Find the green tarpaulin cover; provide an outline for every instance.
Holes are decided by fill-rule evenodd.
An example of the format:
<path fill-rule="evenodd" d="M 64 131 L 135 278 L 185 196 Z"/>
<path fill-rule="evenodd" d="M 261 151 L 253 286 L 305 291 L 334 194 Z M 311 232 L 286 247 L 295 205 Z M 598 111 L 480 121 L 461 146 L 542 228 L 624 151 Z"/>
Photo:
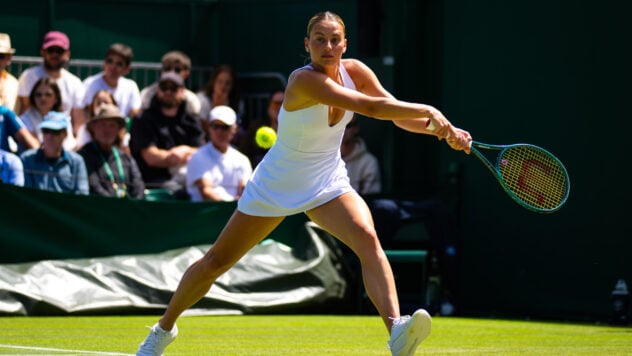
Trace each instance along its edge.
<path fill-rule="evenodd" d="M 19 315 L 106 314 L 155 312 L 164 309 L 186 268 L 207 250 L 234 209 L 234 203 L 156 202 L 60 194 L 4 185 L 0 184 L 0 314 Z M 290 216 L 265 240 L 254 248 L 230 270 L 218 279 L 207 296 L 191 309 L 188 313 L 281 313 L 319 308 L 326 304 L 344 299 L 348 289 L 338 255 L 332 252 L 328 238 L 302 215 Z"/>

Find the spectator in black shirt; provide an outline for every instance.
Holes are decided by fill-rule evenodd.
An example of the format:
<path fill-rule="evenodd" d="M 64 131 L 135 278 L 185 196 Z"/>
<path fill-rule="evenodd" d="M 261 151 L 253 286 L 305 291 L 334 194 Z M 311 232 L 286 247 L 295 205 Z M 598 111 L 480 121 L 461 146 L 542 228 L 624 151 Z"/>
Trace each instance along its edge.
<path fill-rule="evenodd" d="M 147 188 L 162 188 L 166 189 L 179 199 L 189 199 L 186 190 L 186 168 L 188 160 L 197 149 L 205 143 L 204 134 L 196 117 L 187 112 L 184 92 L 185 88 L 183 78 L 174 72 L 165 72 L 161 76 L 156 93 L 149 108 L 137 119 L 133 120 L 130 145 L 131 151 L 139 166 L 144 181 Z"/>

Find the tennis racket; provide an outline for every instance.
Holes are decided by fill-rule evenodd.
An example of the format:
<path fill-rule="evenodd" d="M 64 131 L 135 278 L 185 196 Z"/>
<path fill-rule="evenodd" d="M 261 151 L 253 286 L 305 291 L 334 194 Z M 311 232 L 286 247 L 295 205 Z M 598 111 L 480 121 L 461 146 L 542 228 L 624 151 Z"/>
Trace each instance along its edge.
<path fill-rule="evenodd" d="M 559 210 L 567 200 L 570 189 L 570 180 L 567 172 L 561 161 L 547 150 L 537 146 L 523 143 L 507 145 L 495 145 L 471 141 L 471 151 L 494 175 L 507 194 L 520 205 L 530 210 L 541 213 L 549 213 Z M 495 159 L 490 160 L 481 151 L 497 152 Z M 434 130 L 433 126 L 430 122 L 427 129 Z"/>

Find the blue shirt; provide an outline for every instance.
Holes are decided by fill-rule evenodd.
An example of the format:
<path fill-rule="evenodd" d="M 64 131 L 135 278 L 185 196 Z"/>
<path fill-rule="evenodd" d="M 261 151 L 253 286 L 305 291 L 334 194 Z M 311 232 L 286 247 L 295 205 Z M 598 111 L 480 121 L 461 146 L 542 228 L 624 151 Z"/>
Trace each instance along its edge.
<path fill-rule="evenodd" d="M 0 149 L 0 180 L 1 182 L 15 185 L 20 186 L 24 186 L 24 181 L 23 166 L 22 162 L 18 156 L 12 153 Z"/>
<path fill-rule="evenodd" d="M 19 130 L 25 126 L 15 113 L 5 106 L 0 106 L 0 149 L 7 151 L 11 151 L 9 146 L 8 139 L 10 137 L 14 137 Z"/>
<path fill-rule="evenodd" d="M 78 154 L 70 151 L 62 150 L 62 155 L 54 161 L 49 160 L 44 156 L 43 149 L 29 149 L 22 154 L 21 157 L 24 167 L 24 186 L 44 190 L 59 192 L 89 195 L 89 187 L 86 167 L 83 158 Z"/>

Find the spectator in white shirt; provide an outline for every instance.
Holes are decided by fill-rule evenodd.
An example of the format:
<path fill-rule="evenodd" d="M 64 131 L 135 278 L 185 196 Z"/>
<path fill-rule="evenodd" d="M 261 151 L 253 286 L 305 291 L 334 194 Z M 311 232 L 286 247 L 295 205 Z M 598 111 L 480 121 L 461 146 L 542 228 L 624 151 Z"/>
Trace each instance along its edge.
<path fill-rule="evenodd" d="M 116 104 L 122 114 L 128 121 L 139 115 L 141 110 L 141 100 L 139 88 L 135 81 L 125 77 L 131 70 L 131 63 L 133 59 L 133 50 L 128 46 L 120 43 L 116 43 L 111 45 L 106 53 L 103 66 L 103 71 L 88 77 L 83 82 L 86 91 L 84 96 L 83 105 L 89 118 L 93 116 L 96 108 L 93 104 L 99 94 L 104 91 L 111 93 L 113 101 L 108 103 Z M 80 148 L 84 145 L 92 140 L 92 138 L 84 125 L 80 129 L 77 136 L 77 147 Z M 128 137 L 122 141 L 124 146 L 127 147 Z"/>
<path fill-rule="evenodd" d="M 234 201 L 239 199 L 252 172 L 252 168 L 249 158 L 230 145 L 237 131 L 236 112 L 228 106 L 216 106 L 210 111 L 208 129 L 210 141 L 195 152 L 187 163 L 187 189 L 192 201 Z"/>
<path fill-rule="evenodd" d="M 73 132 L 76 134 L 80 126 L 85 123 L 83 100 L 85 91 L 82 81 L 76 76 L 64 68 L 70 58 L 70 42 L 67 35 L 58 31 L 50 31 L 45 35 L 40 53 L 43 58 L 43 64 L 29 68 L 23 71 L 18 80 L 18 99 L 20 103 L 20 109 L 18 114 L 25 112 L 30 107 L 29 96 L 35 83 L 42 77 L 49 77 L 55 80 L 61 91 L 62 103 L 62 108 L 64 113 L 71 117 Z"/>
<path fill-rule="evenodd" d="M 111 45 L 106 53 L 103 66 L 103 71 L 91 76 L 87 77 L 83 82 L 86 91 L 83 102 L 84 109 L 88 107 L 96 93 L 101 90 L 106 90 L 112 93 L 116 101 L 122 115 L 129 118 L 133 118 L 139 114 L 141 107 L 141 103 L 139 87 L 135 81 L 125 77 L 131 71 L 131 63 L 133 59 L 133 50 L 128 46 L 120 43 L 116 43 Z"/>

